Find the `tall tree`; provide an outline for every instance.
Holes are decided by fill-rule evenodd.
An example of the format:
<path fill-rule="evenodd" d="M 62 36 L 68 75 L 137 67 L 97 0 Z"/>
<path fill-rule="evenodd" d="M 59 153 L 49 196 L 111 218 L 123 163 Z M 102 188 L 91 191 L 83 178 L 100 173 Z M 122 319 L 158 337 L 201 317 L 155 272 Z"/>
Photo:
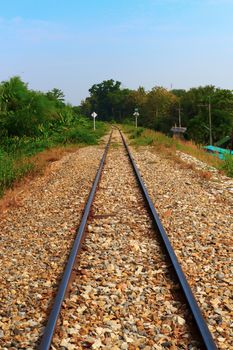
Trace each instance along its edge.
<path fill-rule="evenodd" d="M 147 113 L 147 117 L 146 121 L 148 125 L 162 131 L 168 132 L 172 126 L 172 122 L 171 118 L 172 114 L 172 110 L 177 102 L 178 98 L 166 89 L 162 87 L 155 87 L 148 93 L 147 98 L 146 107 Z"/>
<path fill-rule="evenodd" d="M 121 83 L 118 81 L 115 82 L 113 79 L 109 79 L 111 80 L 106 80 L 99 84 L 95 84 L 89 89 L 90 95 L 89 101 L 93 110 L 95 110 L 101 119 L 106 120 L 110 120 L 114 118 L 115 111 L 114 110 L 115 106 L 113 103 L 113 95 L 119 93 L 120 93 L 120 89 Z"/>

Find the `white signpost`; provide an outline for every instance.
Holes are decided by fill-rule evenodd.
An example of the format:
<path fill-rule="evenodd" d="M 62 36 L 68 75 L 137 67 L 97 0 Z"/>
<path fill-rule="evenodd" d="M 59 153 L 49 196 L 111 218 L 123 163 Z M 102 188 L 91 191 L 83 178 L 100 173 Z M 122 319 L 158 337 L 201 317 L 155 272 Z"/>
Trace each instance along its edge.
<path fill-rule="evenodd" d="M 135 110 L 133 114 L 135 117 L 135 123 L 137 129 L 137 119 L 139 116 L 138 108 L 135 108 Z"/>
<path fill-rule="evenodd" d="M 97 113 L 95 112 L 94 112 L 90 115 L 93 117 L 94 127 L 94 131 L 96 129 L 95 126 L 95 118 L 97 117 Z"/>

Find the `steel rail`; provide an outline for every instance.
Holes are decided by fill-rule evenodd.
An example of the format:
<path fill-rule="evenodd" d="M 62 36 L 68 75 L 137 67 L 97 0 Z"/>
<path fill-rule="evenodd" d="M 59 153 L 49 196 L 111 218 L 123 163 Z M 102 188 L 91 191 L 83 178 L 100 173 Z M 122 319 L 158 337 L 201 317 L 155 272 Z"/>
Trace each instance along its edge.
<path fill-rule="evenodd" d="M 129 158 L 141 190 L 147 204 L 154 224 L 160 237 L 168 257 L 171 262 L 188 305 L 191 312 L 204 347 L 207 350 L 218 350 L 203 316 L 195 298 L 188 283 L 184 273 L 180 265 L 167 235 L 154 206 L 150 198 L 147 190 L 134 160 L 131 154 L 128 146 L 120 129 L 118 129 L 120 133 L 121 137 Z"/>
<path fill-rule="evenodd" d="M 51 345 L 52 340 L 56 327 L 57 322 L 60 312 L 68 287 L 69 283 L 76 260 L 77 256 L 80 251 L 83 240 L 88 217 L 90 212 L 91 206 L 93 202 L 97 187 L 99 183 L 101 175 L 104 165 L 109 148 L 111 140 L 112 134 L 112 130 L 103 155 L 95 178 L 89 195 L 81 221 L 79 228 L 76 231 L 76 237 L 67 263 L 65 269 L 63 276 L 58 289 L 52 309 L 50 314 L 40 343 L 38 349 L 41 350 L 49 350 Z"/>

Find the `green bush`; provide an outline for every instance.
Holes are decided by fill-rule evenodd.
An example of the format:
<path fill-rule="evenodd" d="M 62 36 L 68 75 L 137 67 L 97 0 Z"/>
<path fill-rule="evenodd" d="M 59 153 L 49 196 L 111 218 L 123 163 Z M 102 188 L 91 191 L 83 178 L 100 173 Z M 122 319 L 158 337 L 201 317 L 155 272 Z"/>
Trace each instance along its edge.
<path fill-rule="evenodd" d="M 4 188 L 8 187 L 15 178 L 15 176 L 13 168 L 13 159 L 7 155 L 4 151 L 0 149 L 0 196 L 2 193 Z"/>
<path fill-rule="evenodd" d="M 143 136 L 145 137 L 140 137 L 136 139 L 135 138 L 134 144 L 137 145 L 144 146 L 148 145 L 152 145 L 154 141 L 154 138 L 150 136 Z"/>
<path fill-rule="evenodd" d="M 133 139 L 135 139 L 141 136 L 144 130 L 144 128 L 142 127 L 138 127 L 140 128 L 134 129 L 131 133 L 130 138 Z"/>
<path fill-rule="evenodd" d="M 4 189 L 11 186 L 12 183 L 30 171 L 33 166 L 30 162 L 30 157 L 40 152 L 60 144 L 81 144 L 92 145 L 97 144 L 99 139 L 106 132 L 107 128 L 106 124 L 96 121 L 96 130 L 93 132 L 93 120 L 79 116 L 79 109 L 64 103 L 64 95 L 62 91 L 56 88 L 46 93 L 30 90 L 27 84 L 22 81 L 20 77 L 14 77 L 5 82 L 0 83 L 0 196 Z"/>
<path fill-rule="evenodd" d="M 86 130 L 87 129 L 80 129 L 77 127 L 75 128 L 69 129 L 62 135 L 60 134 L 55 137 L 55 141 L 60 143 L 60 142 L 65 144 L 68 143 L 82 144 L 82 143 L 90 145 L 96 144 L 96 139 L 95 135 L 94 135 Z"/>
<path fill-rule="evenodd" d="M 0 197 L 3 193 L 4 189 L 8 188 L 14 181 L 19 179 L 31 170 L 33 166 L 31 163 L 26 163 L 20 162 L 20 163 L 16 165 L 14 158 L 10 156 L 2 150 L 0 148 Z"/>
<path fill-rule="evenodd" d="M 233 177 L 233 155 L 226 155 L 225 159 L 223 163 L 222 168 L 226 173 L 228 176 Z"/>
<path fill-rule="evenodd" d="M 1 140 L 0 145 L 0 197 L 3 193 L 4 189 L 8 188 L 17 180 L 21 178 L 26 174 L 31 171 L 34 166 L 30 161 L 30 157 L 49 148 L 59 145 L 73 144 L 92 145 L 97 144 L 99 139 L 102 137 L 107 130 L 107 125 L 102 122 L 96 122 L 96 129 L 94 132 L 92 121 L 86 118 L 80 117 L 74 119 L 66 125 L 60 123 L 56 123 L 50 126 L 48 129 L 42 128 L 41 136 L 36 136 L 30 137 L 25 135 L 21 137 L 17 136 L 11 137 L 4 136 Z"/>

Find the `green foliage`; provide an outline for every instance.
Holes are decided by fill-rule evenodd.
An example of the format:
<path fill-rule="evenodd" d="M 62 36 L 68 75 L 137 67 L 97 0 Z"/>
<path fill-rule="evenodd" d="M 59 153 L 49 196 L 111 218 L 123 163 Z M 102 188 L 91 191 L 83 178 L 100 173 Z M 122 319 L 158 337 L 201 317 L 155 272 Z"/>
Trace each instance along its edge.
<path fill-rule="evenodd" d="M 229 90 L 217 88 L 213 86 L 208 86 L 193 88 L 187 91 L 183 89 L 176 89 L 169 91 L 162 87 L 157 86 L 148 91 L 141 87 L 136 90 L 122 89 L 120 81 L 115 82 L 111 79 L 98 84 L 93 85 L 89 91 L 91 96 L 82 101 L 80 108 L 83 114 L 90 117 L 91 112 L 96 111 L 100 119 L 109 121 L 114 120 L 121 123 L 134 123 L 134 109 L 138 107 L 140 115 L 138 119 L 138 125 L 146 127 L 171 135 L 171 131 L 172 126 L 179 125 L 179 114 L 178 109 L 181 105 L 181 114 L 182 126 L 187 127 L 186 138 L 200 144 L 209 144 L 209 115 L 208 104 L 211 103 L 212 131 L 213 141 L 216 142 L 223 137 L 231 135 L 231 131 L 233 128 L 233 92 Z"/>
<path fill-rule="evenodd" d="M 226 155 L 225 160 L 223 162 L 222 168 L 226 173 L 228 176 L 233 177 L 233 155 Z"/>
<path fill-rule="evenodd" d="M 132 129 L 131 132 L 130 138 L 135 139 L 139 137 L 140 137 L 144 130 L 144 128 L 140 127 L 136 128 L 138 129 Z"/>
<path fill-rule="evenodd" d="M 100 122 L 96 122 L 96 127 L 97 127 L 95 131 L 93 129 L 92 122 L 89 120 L 83 121 L 83 119 L 82 119 L 80 124 L 73 125 L 72 127 L 68 128 L 63 128 L 62 132 L 56 132 L 53 137 L 54 142 L 57 143 L 67 144 L 68 143 L 81 144 L 85 144 L 92 145 L 97 144 L 99 139 L 103 136 L 107 129 L 106 125 L 104 123 Z"/>
<path fill-rule="evenodd" d="M 152 145 L 154 141 L 153 137 L 149 136 L 143 136 L 145 137 L 140 137 L 136 139 L 135 138 L 134 144 L 140 146 Z"/>
<path fill-rule="evenodd" d="M 189 141 L 182 142 L 181 140 L 176 139 L 169 137 L 162 133 L 158 132 L 154 132 L 153 130 L 142 128 L 135 129 L 135 127 L 131 125 L 123 125 L 124 132 L 129 134 L 132 144 L 140 146 L 149 145 L 155 146 L 157 150 L 167 149 L 172 151 L 175 156 L 175 151 L 178 150 L 184 152 L 193 156 L 208 164 L 224 171 L 227 176 L 233 177 L 233 155 L 226 155 L 226 159 L 222 161 L 206 152 L 200 147 L 196 145 Z"/>
<path fill-rule="evenodd" d="M 177 97 L 172 94 L 164 88 L 160 87 L 154 87 L 147 95 L 146 103 L 145 108 L 147 112 L 145 120 L 147 125 L 158 130 L 166 131 L 167 133 L 170 129 L 169 120 L 171 118 L 172 110 L 175 106 L 177 102 Z"/>
<path fill-rule="evenodd" d="M 233 155 L 231 158 L 227 158 L 226 163 L 208 153 L 203 150 L 203 148 L 196 145 L 190 141 L 183 141 L 169 137 L 162 133 L 153 131 L 154 130 L 144 128 L 141 134 L 136 137 L 135 128 L 130 125 L 123 125 L 124 132 L 128 133 L 131 140 L 132 144 L 137 145 L 153 145 L 156 149 L 158 151 L 167 155 L 175 157 L 176 155 L 176 150 L 189 154 L 202 161 L 206 163 L 219 169 L 223 169 L 228 176 L 232 176 L 232 165 Z"/>
<path fill-rule="evenodd" d="M 101 136 L 106 132 L 106 127 L 104 123 L 96 121 L 96 125 L 97 129 L 94 133 L 92 120 L 80 116 L 80 108 L 69 105 L 64 103 L 64 95 L 62 91 L 56 88 L 46 93 L 30 90 L 26 84 L 18 77 L 13 77 L 9 81 L 5 81 L 0 84 L 0 196 L 4 189 L 10 187 L 13 182 L 27 173 L 34 167 L 27 159 L 41 151 L 45 150 L 60 144 L 96 144 Z"/>
<path fill-rule="evenodd" d="M 51 130 L 46 133 L 44 131 L 40 136 L 6 137 L 0 141 L 0 197 L 6 188 L 10 187 L 14 181 L 19 179 L 32 170 L 34 165 L 30 161 L 30 157 L 49 148 L 62 144 L 62 145 L 71 144 L 92 145 L 97 144 L 99 139 L 104 135 L 107 130 L 107 126 L 102 122 L 96 122 L 96 129 L 94 132 L 92 121 L 80 116 L 74 120 L 72 125 L 67 125 L 69 126 L 59 124 Z"/>
<path fill-rule="evenodd" d="M 130 132 L 130 136 L 133 140 L 133 144 L 138 145 L 146 145 L 159 144 L 164 146 L 167 148 L 176 147 L 176 140 L 173 139 L 159 132 L 154 132 L 144 128 L 139 128 L 140 132 L 139 133 L 135 133 L 132 129 L 128 132 Z"/>
<path fill-rule="evenodd" d="M 127 97 L 131 90 L 120 88 L 121 84 L 119 81 L 115 81 L 112 79 L 101 82 L 100 84 L 95 84 L 89 89 L 90 95 L 84 102 L 83 100 L 80 107 L 82 113 L 87 116 L 90 116 L 93 111 L 97 112 L 99 119 L 108 121 L 115 120 L 121 122 L 128 111 L 127 102 L 128 102 Z"/>
<path fill-rule="evenodd" d="M 10 136 L 34 136 L 39 134 L 39 130 L 41 125 L 47 126 L 49 122 L 58 118 L 58 107 L 55 100 L 50 100 L 46 94 L 28 89 L 28 86 L 18 77 L 13 77 L 8 81 L 2 82 L 0 90 L 1 91 L 0 100 L 0 123 L 2 132 Z"/>
<path fill-rule="evenodd" d="M 205 144 L 209 144 L 209 102 L 211 105 L 212 128 L 213 140 L 215 142 L 230 134 L 233 127 L 233 114 L 232 110 L 233 102 L 233 95 L 232 91 L 223 89 L 216 88 L 213 86 L 204 86 L 206 87 L 193 88 L 182 95 L 180 100 L 182 108 L 182 115 L 183 125 L 187 126 L 187 137 L 198 143 Z"/>
<path fill-rule="evenodd" d="M 59 89 L 55 88 L 53 89 L 46 94 L 49 99 L 56 102 L 57 104 L 62 103 L 64 103 L 64 99 L 65 97 L 64 93 Z"/>
<path fill-rule="evenodd" d="M 1 195 L 4 188 L 9 186 L 10 183 L 14 180 L 13 165 L 13 161 L 11 157 L 9 157 L 7 153 L 0 149 L 0 195 Z"/>
<path fill-rule="evenodd" d="M 4 189 L 10 187 L 10 186 L 15 180 L 19 180 L 21 178 L 33 168 L 33 164 L 29 162 L 25 163 L 23 162 L 19 164 L 16 163 L 13 155 L 10 155 L 1 149 L 0 150 L 0 197 L 2 196 Z"/>

